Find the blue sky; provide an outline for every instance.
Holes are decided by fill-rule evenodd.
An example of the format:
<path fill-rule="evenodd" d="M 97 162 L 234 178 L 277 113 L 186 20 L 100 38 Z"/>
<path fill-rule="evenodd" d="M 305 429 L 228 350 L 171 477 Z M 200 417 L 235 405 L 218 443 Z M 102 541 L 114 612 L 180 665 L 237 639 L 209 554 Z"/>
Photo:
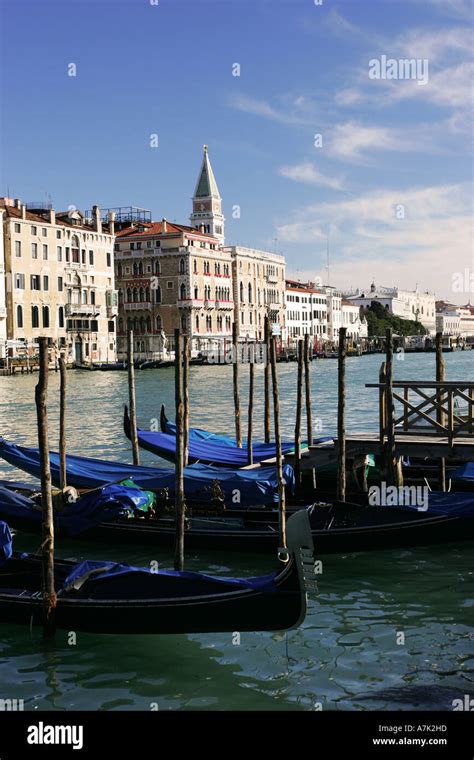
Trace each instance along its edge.
<path fill-rule="evenodd" d="M 462 303 L 470 299 L 474 266 L 470 226 L 472 187 L 472 7 L 467 0 L 324 0 L 320 6 L 312 0 L 160 0 L 157 6 L 146 0 L 73 0 L 3 3 L 2 192 L 27 200 L 46 200 L 49 193 L 56 208 L 124 205 L 133 204 L 151 208 L 153 216 L 187 223 L 203 146 L 206 142 L 223 201 L 227 242 L 279 250 L 286 255 L 288 273 L 301 278 L 326 275 L 326 243 L 329 236 L 332 285 L 366 287 L 373 277 L 381 284 L 435 290 L 438 296 Z M 413 80 L 370 80 L 369 60 L 387 58 L 428 60 L 429 80 L 424 86 Z M 453 292 L 453 276 L 468 269 L 463 292 Z M 159 148 L 149 147 L 151 134 L 158 134 Z M 232 219 L 232 206 L 240 205 L 240 219 Z M 68 64 L 76 64 L 76 77 L 68 76 Z M 234 63 L 240 64 L 240 77 L 231 75 Z M 322 134 L 322 146 L 315 147 L 315 134 Z"/>

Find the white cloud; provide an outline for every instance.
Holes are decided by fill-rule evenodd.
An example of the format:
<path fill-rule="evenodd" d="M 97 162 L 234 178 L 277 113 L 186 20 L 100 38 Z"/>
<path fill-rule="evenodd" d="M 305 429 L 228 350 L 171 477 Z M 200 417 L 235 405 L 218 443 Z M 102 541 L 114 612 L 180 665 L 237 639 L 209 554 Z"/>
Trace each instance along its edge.
<path fill-rule="evenodd" d="M 342 287 L 368 285 L 367 279 L 374 276 L 379 283 L 413 288 L 418 281 L 420 287 L 436 290 L 438 294 L 452 298 L 451 286 L 453 274 L 473 265 L 472 255 L 471 188 L 467 183 L 411 189 L 404 191 L 380 190 L 341 202 L 319 203 L 296 213 L 294 219 L 277 227 L 278 238 L 290 248 L 293 244 L 297 250 L 301 270 L 305 267 L 303 248 L 313 249 L 307 260 L 313 262 L 318 250 L 320 263 L 324 261 L 326 235 L 330 237 L 332 283 Z M 396 208 L 402 204 L 405 209 L 405 219 L 396 218 Z M 459 294 L 458 300 L 467 300 L 466 294 Z M 289 269 L 292 257 L 290 252 L 287 256 Z"/>
<path fill-rule="evenodd" d="M 295 181 L 313 185 L 320 185 L 339 190 L 344 188 L 344 181 L 342 177 L 331 176 L 327 176 L 322 173 L 310 162 L 304 162 L 296 165 L 286 165 L 279 168 L 278 172 L 280 175 Z"/>
<path fill-rule="evenodd" d="M 342 159 L 360 161 L 363 157 L 363 152 L 367 150 L 406 150 L 410 145 L 407 138 L 400 135 L 398 131 L 389 128 L 377 126 L 368 126 L 352 121 L 334 126 L 328 151 L 330 155 Z"/>

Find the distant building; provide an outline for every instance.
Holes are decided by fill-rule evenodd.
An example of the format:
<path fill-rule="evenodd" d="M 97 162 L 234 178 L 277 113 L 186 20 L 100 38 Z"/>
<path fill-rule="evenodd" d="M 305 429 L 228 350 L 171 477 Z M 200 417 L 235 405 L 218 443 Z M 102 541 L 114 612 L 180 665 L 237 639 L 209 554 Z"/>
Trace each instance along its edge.
<path fill-rule="evenodd" d="M 262 340 L 264 336 L 264 329 L 265 317 L 268 316 L 273 333 L 282 338 L 285 326 L 285 260 L 283 256 L 273 253 L 256 249 L 239 246 L 231 246 L 223 249 L 232 259 L 234 290 L 235 313 L 234 317 L 238 325 L 238 334 L 241 339 Z"/>
<path fill-rule="evenodd" d="M 286 311 L 285 315 L 286 325 L 286 337 L 288 343 L 307 334 L 312 337 L 314 347 L 319 349 L 328 339 L 327 293 L 321 288 L 317 288 L 313 282 L 303 283 L 292 280 L 286 280 L 286 289 L 285 293 Z"/>
<path fill-rule="evenodd" d="M 343 298 L 341 303 L 342 319 L 342 326 L 346 328 L 346 335 L 349 340 L 357 342 L 362 338 L 368 338 L 368 326 L 367 321 L 364 316 L 361 319 L 361 307 L 349 300 Z"/>
<path fill-rule="evenodd" d="M 133 329 L 136 357 L 153 359 L 162 358 L 174 349 L 174 329 L 179 328 L 190 336 L 193 355 L 215 350 L 231 339 L 233 321 L 237 321 L 239 340 L 263 339 L 265 318 L 268 314 L 275 333 L 281 335 L 284 327 L 285 258 L 277 254 L 239 246 L 224 246 L 225 234 L 220 195 L 206 145 L 204 152 L 192 202 L 191 226 L 172 223 L 164 219 L 160 222 L 152 222 L 145 209 L 114 209 L 120 225 L 115 244 L 115 271 L 119 297 L 118 344 L 119 358 L 125 358 L 127 329 Z M 127 212 L 131 218 L 127 225 Z"/>
<path fill-rule="evenodd" d="M 368 291 L 357 290 L 356 294 L 346 297 L 360 306 L 369 307 L 373 301 L 380 303 L 392 314 L 405 319 L 420 322 L 433 336 L 436 331 L 435 299 L 433 294 L 427 292 L 409 291 L 397 288 L 377 287 L 373 282 Z"/>
<path fill-rule="evenodd" d="M 102 225 L 99 209 L 94 207 L 92 217 L 87 219 L 80 211 L 57 212 L 48 204 L 33 203 L 24 204 L 20 199 L 0 198 L 3 221 L 2 227 L 5 263 L 7 332 L 6 338 L 11 344 L 13 353 L 21 346 L 27 354 L 37 353 L 39 335 L 47 337 L 53 355 L 64 354 L 67 361 L 82 364 L 94 361 L 113 361 L 116 357 L 116 341 L 115 318 L 117 311 L 113 262 L 114 221 L 112 217 L 108 226 Z"/>
<path fill-rule="evenodd" d="M 0 283 L 0 359 L 4 358 L 6 353 L 7 325 L 6 295 L 5 286 L 5 268 L 4 245 L 3 225 L 4 211 L 1 207 L 0 210 Z"/>
<path fill-rule="evenodd" d="M 436 301 L 436 331 L 441 333 L 446 336 L 452 336 L 464 339 L 474 337 L 474 307 L 469 304 L 462 306 L 443 301 Z"/>
<path fill-rule="evenodd" d="M 124 229 L 117 234 L 115 245 L 115 271 L 119 302 L 118 337 L 118 354 L 120 359 L 125 358 L 127 329 L 134 329 L 134 350 L 138 358 L 149 359 L 164 358 L 174 347 L 174 330 L 178 328 L 190 335 L 193 354 L 213 349 L 225 338 L 231 337 L 234 306 L 231 256 L 220 248 L 218 239 L 192 227 L 169 222 L 164 219 L 160 222 L 140 223 Z"/>

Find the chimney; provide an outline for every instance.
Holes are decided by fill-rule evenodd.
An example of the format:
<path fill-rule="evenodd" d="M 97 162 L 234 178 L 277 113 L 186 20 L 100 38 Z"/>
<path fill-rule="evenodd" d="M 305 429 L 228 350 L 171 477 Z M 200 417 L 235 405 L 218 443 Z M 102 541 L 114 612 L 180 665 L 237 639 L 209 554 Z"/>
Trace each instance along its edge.
<path fill-rule="evenodd" d="M 55 211 L 54 209 L 50 209 L 49 212 L 49 220 L 52 225 L 56 224 L 56 216 Z"/>
<path fill-rule="evenodd" d="M 167 233 L 167 222 L 166 218 L 163 218 L 162 221 L 162 231 L 163 233 Z"/>
<path fill-rule="evenodd" d="M 21 204 L 21 215 L 22 219 L 26 220 L 26 204 Z"/>
<path fill-rule="evenodd" d="M 95 204 L 92 208 L 92 225 L 94 230 L 100 233 L 102 232 L 102 226 L 100 216 L 100 210 L 98 206 L 96 205 Z"/>
<path fill-rule="evenodd" d="M 22 200 L 18 198 L 14 200 L 14 205 L 17 209 L 21 210 L 21 205 L 22 207 L 21 201 Z"/>
<path fill-rule="evenodd" d="M 115 223 L 116 213 L 113 211 L 109 211 L 108 216 L 109 234 L 111 235 L 115 235 Z"/>

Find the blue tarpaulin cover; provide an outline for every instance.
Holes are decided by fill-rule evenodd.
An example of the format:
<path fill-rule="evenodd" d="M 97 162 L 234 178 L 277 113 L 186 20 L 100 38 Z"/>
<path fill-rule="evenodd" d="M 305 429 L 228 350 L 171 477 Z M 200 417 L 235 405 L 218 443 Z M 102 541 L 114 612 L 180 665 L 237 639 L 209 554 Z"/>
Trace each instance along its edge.
<path fill-rule="evenodd" d="M 459 480 L 474 481 L 474 462 L 468 462 L 463 465 L 450 474 L 450 478 L 454 480 Z"/>
<path fill-rule="evenodd" d="M 278 503 L 278 487 L 275 466 L 269 466 L 249 470 L 217 469 L 208 465 L 194 464 L 185 468 L 184 481 L 185 494 L 195 502 L 210 503 L 212 484 L 217 480 L 225 496 L 225 500 L 227 508 Z M 174 492 L 175 482 L 175 470 L 130 465 L 126 463 L 102 460 L 71 455 L 66 456 L 67 484 L 79 488 L 95 488 L 130 478 L 141 488 L 156 491 L 168 488 L 171 496 Z M 39 449 L 17 446 L 0 437 L 0 456 L 14 466 L 38 478 L 40 477 Z M 60 482 L 59 454 L 51 451 L 50 458 L 52 480 L 56 485 Z M 283 471 L 284 478 L 290 488 L 294 489 L 294 473 L 291 465 L 285 465 Z"/>
<path fill-rule="evenodd" d="M 216 434 L 197 428 L 189 428 L 189 460 L 204 463 L 230 467 L 245 467 L 248 463 L 248 450 L 245 444 L 241 448 L 237 447 L 236 441 L 228 436 Z M 174 424 L 167 420 L 166 427 L 167 433 L 137 429 L 137 435 L 140 446 L 165 459 L 174 461 L 176 450 L 176 429 Z M 275 443 L 254 442 L 252 448 L 253 462 L 258 463 L 276 456 Z M 294 441 L 282 441 L 282 453 L 291 453 L 294 449 Z M 334 440 L 330 437 L 317 439 L 314 443 Z M 306 446 L 302 442 L 302 447 Z"/>
<path fill-rule="evenodd" d="M 422 514 L 427 514 L 451 516 L 470 517 L 474 516 L 474 493 L 456 493 L 428 492 L 428 509 Z M 394 509 L 406 509 L 420 511 L 417 506 L 403 505 L 404 506 L 391 505 L 387 505 Z"/>
<path fill-rule="evenodd" d="M 54 517 L 56 528 L 61 532 L 69 536 L 75 536 L 104 521 L 112 521 L 128 513 L 134 513 L 135 509 L 140 509 L 140 503 L 144 497 L 140 495 L 144 492 L 125 486 L 112 484 L 99 490 L 86 494 L 77 500 L 66 505 L 62 511 L 55 511 Z M 15 517 L 37 525 L 41 524 L 42 514 L 40 506 L 30 498 L 0 486 L 0 516 L 5 517 Z"/>
<path fill-rule="evenodd" d="M 68 590 L 75 584 L 79 584 L 83 579 L 86 583 L 89 577 L 95 581 L 106 580 L 116 576 L 137 573 L 159 577 L 163 576 L 202 583 L 222 584 L 222 592 L 243 589 L 247 589 L 271 593 L 276 591 L 275 573 L 265 576 L 252 577 L 245 579 L 217 576 L 187 571 L 154 571 L 148 568 L 131 566 L 123 563 L 113 563 L 105 561 L 85 560 L 74 567 L 65 580 L 63 586 L 64 591 Z"/>
<path fill-rule="evenodd" d="M 4 522 L 0 520 L 0 567 L 11 557 L 12 553 L 12 537 L 8 525 Z"/>

